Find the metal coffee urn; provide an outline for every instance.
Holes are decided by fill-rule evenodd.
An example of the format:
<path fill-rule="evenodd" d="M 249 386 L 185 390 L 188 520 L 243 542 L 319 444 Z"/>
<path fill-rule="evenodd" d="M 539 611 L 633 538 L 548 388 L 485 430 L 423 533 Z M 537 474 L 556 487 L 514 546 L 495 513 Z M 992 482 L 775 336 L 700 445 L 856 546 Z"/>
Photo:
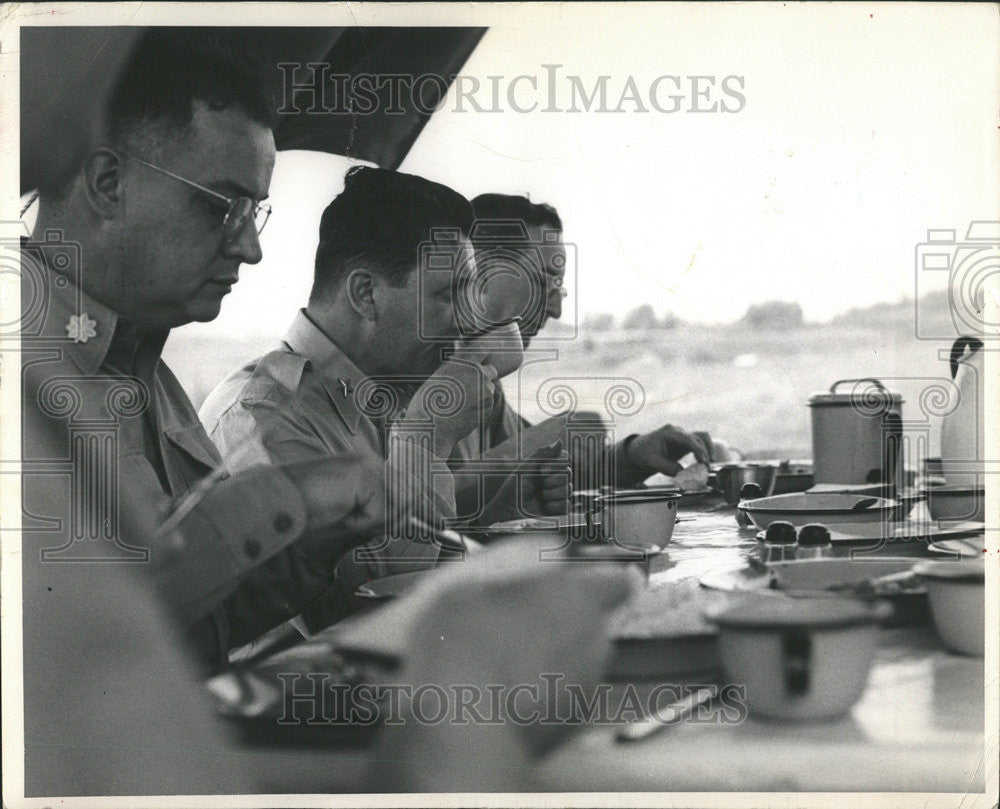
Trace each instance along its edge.
<path fill-rule="evenodd" d="M 902 474 L 902 399 L 899 393 L 887 389 L 875 378 L 837 380 L 828 391 L 810 396 L 814 476 L 814 483 L 859 484 L 898 484 Z M 851 384 L 850 389 L 838 393 L 838 388 Z"/>

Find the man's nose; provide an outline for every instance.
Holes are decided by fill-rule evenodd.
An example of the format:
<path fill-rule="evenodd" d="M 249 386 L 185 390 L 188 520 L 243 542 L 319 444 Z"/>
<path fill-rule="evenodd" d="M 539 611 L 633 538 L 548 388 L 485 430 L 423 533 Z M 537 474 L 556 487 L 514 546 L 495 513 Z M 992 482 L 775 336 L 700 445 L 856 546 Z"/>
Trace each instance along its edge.
<path fill-rule="evenodd" d="M 242 229 L 236 238 L 228 241 L 224 244 L 223 253 L 227 258 L 237 258 L 243 263 L 254 265 L 262 260 L 262 250 L 257 230 L 251 219 Z"/>

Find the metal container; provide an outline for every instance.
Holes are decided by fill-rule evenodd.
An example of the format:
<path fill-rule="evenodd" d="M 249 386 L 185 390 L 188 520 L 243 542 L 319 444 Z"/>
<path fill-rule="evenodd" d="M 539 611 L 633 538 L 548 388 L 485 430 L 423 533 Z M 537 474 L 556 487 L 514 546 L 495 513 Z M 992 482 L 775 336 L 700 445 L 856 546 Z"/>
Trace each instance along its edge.
<path fill-rule="evenodd" d="M 748 483 L 756 483 L 761 489 L 761 496 L 770 496 L 773 492 L 778 467 L 774 464 L 742 463 L 744 464 L 727 464 L 719 468 L 716 473 L 717 486 L 728 505 L 734 506 L 743 498 L 741 494 L 742 486 Z"/>
<path fill-rule="evenodd" d="M 638 548 L 656 552 L 665 547 L 672 537 L 681 494 L 675 491 L 647 491 L 636 490 L 628 492 L 620 491 L 602 495 L 597 498 L 597 507 L 601 509 L 601 522 L 606 535 L 624 548 Z"/>
<path fill-rule="evenodd" d="M 902 472 L 902 399 L 899 393 L 888 390 L 877 380 L 868 378 L 836 381 L 827 392 L 813 395 L 808 402 L 811 410 L 814 483 L 899 483 Z M 850 392 L 838 392 L 836 388 L 853 382 Z"/>

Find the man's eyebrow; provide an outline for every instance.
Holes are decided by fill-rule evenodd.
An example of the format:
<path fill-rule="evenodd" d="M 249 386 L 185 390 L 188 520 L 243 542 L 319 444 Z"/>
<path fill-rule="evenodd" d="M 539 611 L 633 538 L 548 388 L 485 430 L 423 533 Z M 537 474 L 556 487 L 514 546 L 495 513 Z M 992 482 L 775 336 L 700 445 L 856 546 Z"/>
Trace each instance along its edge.
<path fill-rule="evenodd" d="M 255 192 L 235 181 L 228 179 L 213 179 L 206 183 L 206 187 L 224 194 L 228 191 L 228 195 L 245 196 L 258 201 L 258 202 L 269 198 L 266 194 L 262 197 L 257 197 Z"/>

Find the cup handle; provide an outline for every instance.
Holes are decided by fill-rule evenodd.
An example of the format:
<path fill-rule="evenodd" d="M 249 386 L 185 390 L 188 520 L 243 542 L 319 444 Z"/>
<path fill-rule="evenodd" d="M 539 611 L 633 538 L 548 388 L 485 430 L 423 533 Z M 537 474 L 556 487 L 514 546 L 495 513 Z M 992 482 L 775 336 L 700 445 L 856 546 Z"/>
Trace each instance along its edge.
<path fill-rule="evenodd" d="M 976 338 L 964 335 L 957 338 L 952 347 L 949 358 L 951 377 L 954 381 L 957 375 L 959 362 L 965 353 L 967 347 L 970 351 L 970 355 L 983 348 L 984 346 L 983 342 Z"/>
<path fill-rule="evenodd" d="M 785 693 L 791 696 L 805 696 L 810 690 L 811 673 L 812 641 L 808 632 L 800 629 L 792 629 L 782 634 L 782 669 Z"/>

